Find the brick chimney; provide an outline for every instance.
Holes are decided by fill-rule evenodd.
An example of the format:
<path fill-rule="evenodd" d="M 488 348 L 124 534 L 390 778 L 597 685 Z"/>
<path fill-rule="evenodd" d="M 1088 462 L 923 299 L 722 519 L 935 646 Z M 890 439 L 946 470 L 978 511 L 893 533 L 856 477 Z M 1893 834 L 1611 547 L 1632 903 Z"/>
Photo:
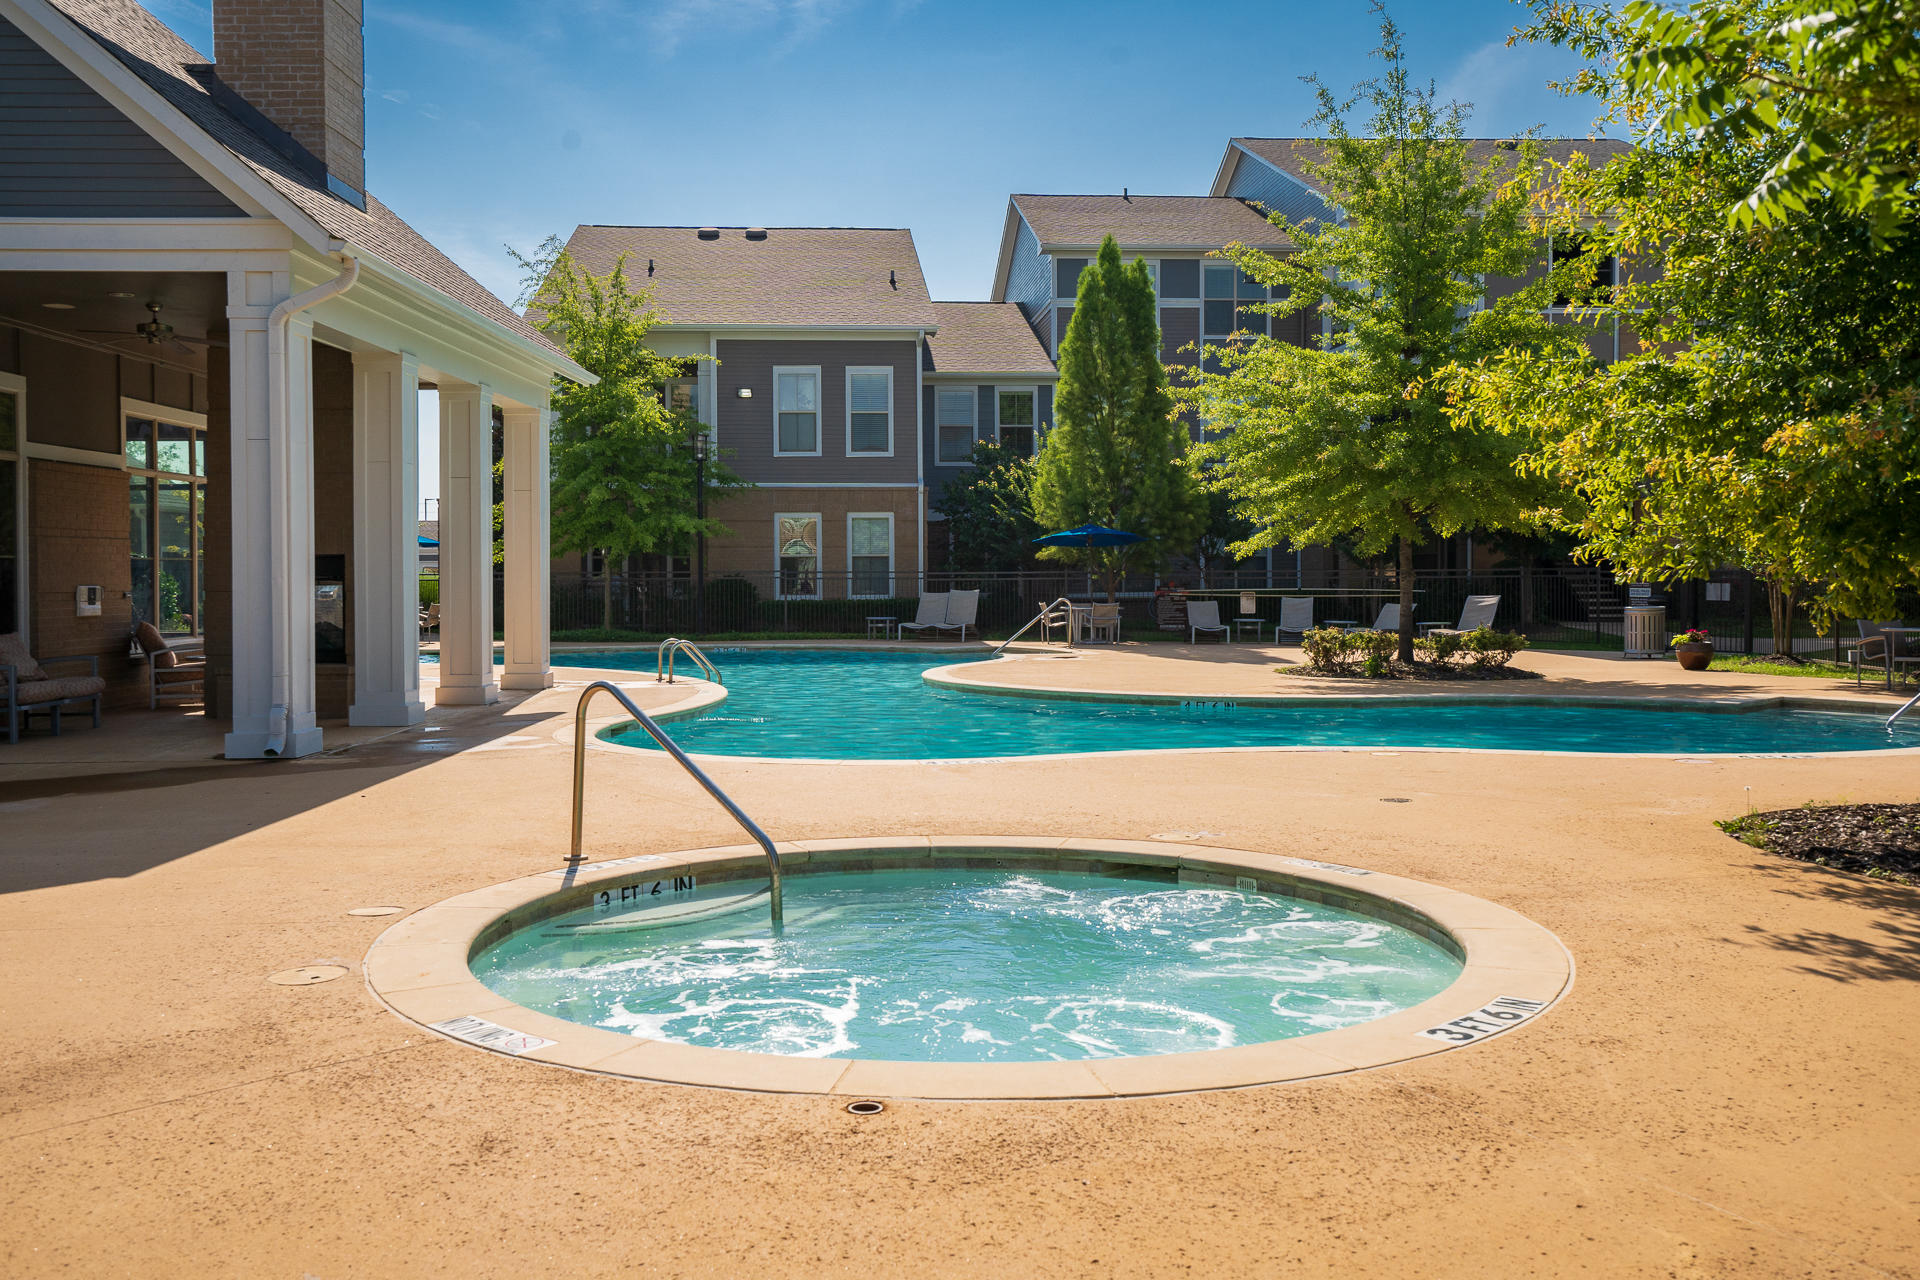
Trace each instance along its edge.
<path fill-rule="evenodd" d="M 362 0 L 212 0 L 215 71 L 221 81 L 323 164 L 329 189 L 364 207 L 365 172 L 363 15 Z"/>

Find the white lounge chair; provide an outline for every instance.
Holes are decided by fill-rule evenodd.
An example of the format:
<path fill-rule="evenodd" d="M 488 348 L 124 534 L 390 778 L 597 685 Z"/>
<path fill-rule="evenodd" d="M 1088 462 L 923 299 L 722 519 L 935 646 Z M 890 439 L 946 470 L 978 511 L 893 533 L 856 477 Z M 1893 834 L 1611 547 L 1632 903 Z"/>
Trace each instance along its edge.
<path fill-rule="evenodd" d="M 1500 595 L 1470 595 L 1466 598 L 1457 626 L 1453 628 L 1446 628 L 1442 622 L 1425 622 L 1417 624 L 1423 635 L 1464 633 L 1491 627 L 1501 599 Z"/>
<path fill-rule="evenodd" d="M 1203 632 L 1220 634 L 1224 640 L 1231 643 L 1230 629 L 1220 621 L 1218 601 L 1212 600 L 1205 601 L 1189 600 L 1187 608 L 1187 614 L 1190 630 L 1190 644 L 1197 644 L 1197 635 Z"/>
<path fill-rule="evenodd" d="M 1378 616 L 1370 629 L 1377 631 L 1398 631 L 1400 624 L 1400 606 L 1396 603 L 1383 605 Z"/>
<path fill-rule="evenodd" d="M 977 629 L 977 615 L 980 590 L 954 590 L 947 594 L 945 618 L 935 626 L 940 631 L 958 631 L 960 640 L 964 643 L 968 628 Z"/>
<path fill-rule="evenodd" d="M 908 631 L 919 632 L 939 629 L 946 621 L 949 593 L 928 593 L 921 594 L 918 601 L 916 615 L 913 621 L 898 623 L 896 638 L 903 638 Z"/>
<path fill-rule="evenodd" d="M 1305 631 L 1313 628 L 1315 601 L 1313 597 L 1282 597 L 1281 616 L 1275 627 L 1275 640 L 1277 644 L 1284 633 L 1303 637 Z"/>

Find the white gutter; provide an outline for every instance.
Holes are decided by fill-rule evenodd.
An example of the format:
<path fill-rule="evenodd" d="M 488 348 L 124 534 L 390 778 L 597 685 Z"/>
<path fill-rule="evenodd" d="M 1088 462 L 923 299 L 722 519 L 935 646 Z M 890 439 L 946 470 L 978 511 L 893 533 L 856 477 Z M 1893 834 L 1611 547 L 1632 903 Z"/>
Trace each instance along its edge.
<path fill-rule="evenodd" d="M 277 488 L 289 493 L 299 478 L 293 450 L 289 447 L 292 415 L 289 334 L 291 317 L 352 288 L 360 274 L 360 262 L 343 241 L 332 240 L 328 250 L 343 264 L 339 276 L 281 301 L 271 311 L 268 322 L 270 493 Z M 279 699 L 269 709 L 265 755 L 278 758 L 284 748 L 288 719 L 287 704 L 294 680 L 292 635 L 285 627 L 277 627 L 271 641 L 272 682 Z M 292 537 L 288 507 L 299 504 L 284 504 L 270 516 L 268 531 L 268 565 L 290 564 Z M 307 464 L 310 471 L 310 443 Z"/>

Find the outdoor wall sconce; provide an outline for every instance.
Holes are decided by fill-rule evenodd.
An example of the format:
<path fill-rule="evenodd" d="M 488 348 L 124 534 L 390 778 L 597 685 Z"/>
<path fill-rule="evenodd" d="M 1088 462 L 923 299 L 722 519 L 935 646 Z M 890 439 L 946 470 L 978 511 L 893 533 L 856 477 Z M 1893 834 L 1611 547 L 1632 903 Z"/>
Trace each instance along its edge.
<path fill-rule="evenodd" d="M 739 387 L 736 392 L 736 396 L 741 399 L 751 399 L 753 394 L 751 387 Z"/>

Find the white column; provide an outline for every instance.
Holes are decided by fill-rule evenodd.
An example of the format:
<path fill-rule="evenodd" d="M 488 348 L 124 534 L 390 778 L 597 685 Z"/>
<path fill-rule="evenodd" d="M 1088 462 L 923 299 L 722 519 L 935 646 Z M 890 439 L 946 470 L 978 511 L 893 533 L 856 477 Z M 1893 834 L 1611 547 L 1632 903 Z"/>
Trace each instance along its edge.
<path fill-rule="evenodd" d="M 354 354 L 354 694 L 348 717 L 351 725 L 383 726 L 416 724 L 426 717 L 419 686 L 418 569 L 418 365 L 412 355 L 372 352 Z"/>
<path fill-rule="evenodd" d="M 502 686 L 511 689 L 541 689 L 553 685 L 550 656 L 550 452 L 548 411 L 540 408 L 507 407 L 504 411 L 504 467 L 503 524 L 505 665 Z"/>
<path fill-rule="evenodd" d="M 487 386 L 442 381 L 439 390 L 441 444 L 440 455 L 440 530 L 441 638 L 437 705 L 488 704 L 499 698 L 493 659 L 493 609 L 491 391 Z"/>
<path fill-rule="evenodd" d="M 276 369 L 267 323 L 272 306 L 290 293 L 288 273 L 242 271 L 229 274 L 230 444 L 232 460 L 232 550 L 233 722 L 224 744 L 227 757 L 302 756 L 320 751 L 323 742 L 315 713 L 312 400 L 312 325 L 296 318 L 288 327 L 283 363 Z"/>

